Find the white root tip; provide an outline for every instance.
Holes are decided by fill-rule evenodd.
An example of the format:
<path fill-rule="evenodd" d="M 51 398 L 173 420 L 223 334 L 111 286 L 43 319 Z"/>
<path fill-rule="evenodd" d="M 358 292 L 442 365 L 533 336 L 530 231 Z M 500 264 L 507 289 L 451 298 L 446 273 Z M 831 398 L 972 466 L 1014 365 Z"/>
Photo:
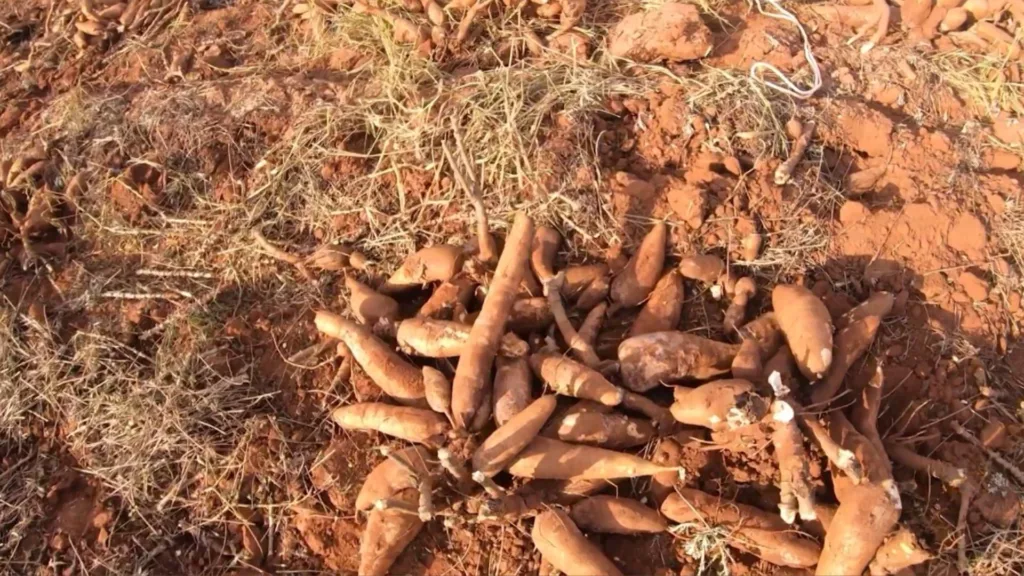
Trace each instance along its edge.
<path fill-rule="evenodd" d="M 813 508 L 807 507 L 801 507 L 799 514 L 801 519 L 804 521 L 812 521 L 817 519 L 816 513 Z"/>
<path fill-rule="evenodd" d="M 797 513 L 792 507 L 791 505 L 779 503 L 779 509 L 781 518 L 788 524 L 792 524 L 795 522 Z"/>
<path fill-rule="evenodd" d="M 781 400 L 776 400 L 771 406 L 772 416 L 773 420 L 782 423 L 788 423 L 792 421 L 795 416 L 795 411 L 789 403 Z"/>
<path fill-rule="evenodd" d="M 900 494 L 897 485 L 894 480 L 889 479 L 882 482 L 882 486 L 886 493 L 891 503 L 896 510 L 902 510 L 902 503 Z"/>
<path fill-rule="evenodd" d="M 820 353 L 821 359 L 826 369 L 826 370 L 830 367 L 833 360 L 833 351 L 829 348 L 823 348 Z M 821 375 L 818 376 L 821 377 Z"/>
<path fill-rule="evenodd" d="M 721 286 L 717 284 L 711 286 L 710 291 L 712 297 L 716 300 L 720 300 L 723 295 L 723 290 Z"/>
<path fill-rule="evenodd" d="M 855 461 L 855 456 L 853 452 L 849 450 L 840 448 L 838 453 L 837 460 L 836 464 L 840 467 L 846 469 L 853 462 Z"/>
<path fill-rule="evenodd" d="M 776 370 L 771 373 L 768 378 L 768 382 L 777 397 L 783 397 L 790 394 L 790 390 L 783 383 L 780 372 Z"/>
<path fill-rule="evenodd" d="M 861 54 L 866 54 L 872 50 L 875 45 L 874 42 L 869 41 L 862 45 L 862 46 L 860 50 Z"/>
<path fill-rule="evenodd" d="M 374 502 L 374 507 L 376 510 L 380 510 L 382 511 L 387 509 L 388 505 L 387 506 L 387 501 L 384 499 L 378 499 L 378 500 Z"/>
<path fill-rule="evenodd" d="M 482 483 L 486 482 L 487 476 L 481 471 L 474 471 L 471 475 L 473 481 L 478 483 Z"/>
<path fill-rule="evenodd" d="M 679 467 L 677 471 L 677 475 L 680 481 L 685 481 L 687 477 L 687 474 L 685 469 L 681 467 Z"/>

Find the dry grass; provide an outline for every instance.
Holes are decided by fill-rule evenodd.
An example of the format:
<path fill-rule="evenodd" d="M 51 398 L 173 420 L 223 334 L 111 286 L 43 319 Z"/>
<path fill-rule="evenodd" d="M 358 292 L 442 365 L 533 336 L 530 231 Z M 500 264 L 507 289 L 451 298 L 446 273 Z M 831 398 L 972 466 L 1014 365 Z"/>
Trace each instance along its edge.
<path fill-rule="evenodd" d="M 950 86 L 964 101 L 974 106 L 974 112 L 983 116 L 994 116 L 1001 110 L 1010 111 L 1018 115 L 1024 114 L 1024 83 L 1012 81 L 1008 68 L 1020 64 L 997 56 L 976 54 L 959 51 L 937 53 L 921 61 L 925 68 L 935 76 L 939 83 Z"/>
<path fill-rule="evenodd" d="M 731 572 L 731 567 L 734 562 L 731 551 L 727 544 L 730 532 L 728 528 L 720 526 L 710 526 L 704 523 L 683 523 L 671 527 L 670 532 L 680 538 L 682 551 L 697 564 L 696 569 L 697 574 L 713 574 L 719 576 L 729 576 Z"/>
<path fill-rule="evenodd" d="M 1006 208 L 1003 213 L 996 216 L 992 225 L 994 235 L 1003 249 L 1009 253 L 1016 267 L 1016 272 L 1014 277 L 1003 279 L 1013 286 L 1019 286 L 1022 281 L 1022 274 L 1024 274 L 1024 198 L 1019 196 L 1006 199 Z"/>

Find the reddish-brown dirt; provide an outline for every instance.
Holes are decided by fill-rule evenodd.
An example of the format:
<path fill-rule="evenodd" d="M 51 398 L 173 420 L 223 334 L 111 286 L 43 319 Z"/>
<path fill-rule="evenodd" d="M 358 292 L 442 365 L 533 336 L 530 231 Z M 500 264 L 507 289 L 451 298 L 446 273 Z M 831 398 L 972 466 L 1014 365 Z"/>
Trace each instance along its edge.
<path fill-rule="evenodd" d="M 36 69 L 15 70 L 50 19 L 51 2 L 29 1 L 0 6 L 0 134 L 3 160 L 22 154 L 56 121 L 73 127 L 47 145 L 59 173 L 40 175 L 33 189 L 5 187 L 0 233 L 5 321 L 31 344 L 45 326 L 53 364 L 69 363 L 68 381 L 101 359 L 75 356 L 79 342 L 98 333 L 138 355 L 140 378 L 159 374 L 165 342 L 177 342 L 182 356 L 201 346 L 203 366 L 224 379 L 246 374 L 247 407 L 230 406 L 243 424 L 207 449 L 233 463 L 223 470 L 185 469 L 156 504 L 129 501 L 116 472 L 92 473 L 95 456 L 57 388 L 0 430 L 0 504 L 29 487 L 35 495 L 24 522 L 0 512 L 0 532 L 18 532 L 18 541 L 0 538 L 0 572 L 19 574 L 122 573 L 133 567 L 160 573 L 356 573 L 364 518 L 352 505 L 365 474 L 383 458 L 376 447 L 401 445 L 380 435 L 339 431 L 327 414 L 343 402 L 380 399 L 381 392 L 357 366 L 347 382 L 336 378 L 340 362 L 331 351 L 298 362 L 285 359 L 320 340 L 312 324 L 313 308 L 344 308 L 341 273 L 318 270 L 310 283 L 292 265 L 268 259 L 235 261 L 236 254 L 253 248 L 247 229 L 273 220 L 265 233 L 305 255 L 324 240 L 354 241 L 370 253 L 392 243 L 461 241 L 472 236 L 471 219 L 454 181 L 411 151 L 408 165 L 377 165 L 378 144 L 369 133 L 299 141 L 301 119 L 319 102 L 345 109 L 369 57 L 364 45 L 316 45 L 318 29 L 277 9 L 285 4 L 252 0 L 191 2 L 179 26 L 135 44 L 95 45 L 78 58 L 69 36 Z M 616 270 L 655 218 L 670 221 L 670 264 L 692 253 L 715 253 L 759 283 L 748 317 L 770 306 L 769 287 L 777 281 L 802 282 L 822 298 L 835 319 L 877 290 L 893 292 L 897 305 L 867 355 L 852 368 L 845 384 L 856 395 L 882 364 L 886 397 L 878 427 L 891 438 L 914 438 L 916 450 L 964 468 L 979 491 L 967 513 L 968 535 L 956 533 L 960 492 L 920 473 L 894 467 L 904 504 L 901 523 L 912 528 L 936 557 L 916 574 L 955 574 L 958 538 L 966 538 L 979 568 L 988 541 L 1019 529 L 1023 485 L 948 426 L 956 421 L 1011 463 L 1024 456 L 1022 306 L 1024 250 L 1024 129 L 1019 110 L 984 110 L 923 66 L 895 24 L 884 45 L 863 56 L 843 42 L 853 31 L 802 12 L 825 77 L 822 92 L 808 101 L 789 101 L 782 109 L 817 125 L 812 148 L 785 187 L 772 180 L 788 146 L 757 135 L 741 138 L 767 101 L 715 99 L 711 88 L 664 80 L 645 94 L 611 97 L 583 130 L 558 109 L 547 115 L 535 166 L 545 177 L 522 184 L 522 205 L 548 206 L 562 189 L 600 205 L 602 227 L 588 230 L 556 222 L 572 244 L 558 264 L 606 258 Z M 699 15 L 700 27 L 679 26 L 668 38 L 690 37 L 697 47 L 682 54 L 646 45 L 656 59 L 700 61 L 667 65 L 678 78 L 696 77 L 705 65 L 745 76 L 752 62 L 764 61 L 806 79 L 800 35 L 786 23 L 748 12 L 745 4 Z M 547 570 L 529 539 L 529 520 L 474 524 L 432 521 L 402 554 L 394 574 L 537 574 Z M 778 469 L 764 428 L 755 426 L 733 436 L 676 430 L 690 486 L 769 510 L 778 506 Z M 594 537 L 605 553 L 630 574 L 695 574 L 699 564 L 680 537 Z M 289 183 L 290 196 L 276 205 L 266 199 L 269 176 L 286 164 L 261 163 L 274 146 L 295 141 L 296 155 L 343 149 Z M 721 325 L 727 302 L 713 298 L 709 287 L 688 282 L 680 329 L 721 340 L 733 337 Z M 161 262 L 226 272 L 215 279 L 173 279 L 162 285 L 175 299 L 133 298 L 123 278 Z M 607 321 L 595 348 L 608 359 L 636 314 L 620 310 Z M 29 241 L 12 215 L 42 204 L 47 192 L 56 195 L 37 239 Z M 732 551 L 732 574 L 785 573 L 749 554 Z M 355 182 L 384 196 L 389 213 L 337 192 Z M 823 494 L 832 491 L 823 455 L 812 449 L 811 477 Z M 622 495 L 649 498 L 649 480 L 636 478 L 607 488 Z M 758 261 L 745 262 L 739 240 L 755 232 L 765 239 Z M 177 80 L 163 77 L 176 56 L 192 50 L 192 67 Z M 324 196 L 315 220 L 298 221 L 305 197 Z M 449 71 L 484 65 L 456 51 L 445 56 Z M 873 169 L 881 172 L 865 190 L 852 190 L 850 175 Z M 75 197 L 65 182 L 82 169 L 90 171 L 89 186 Z M 455 490 L 440 497 L 458 513 L 476 511 Z M 172 101 L 185 100 L 196 116 L 158 114 Z M 86 95 L 117 104 L 114 109 L 75 109 Z M 146 136 L 102 129 L 124 119 Z M 586 50 L 560 39 L 578 58 L 596 53 L 593 37 Z M 578 164 L 579 150 L 596 150 L 596 166 Z M 1007 568 L 977 574 L 1020 573 L 1019 554 Z M 391 264 L 378 262 L 364 272 L 374 280 Z M 426 292 L 404 299 L 403 310 L 415 310 Z M 78 16 L 58 13 L 63 26 Z"/>

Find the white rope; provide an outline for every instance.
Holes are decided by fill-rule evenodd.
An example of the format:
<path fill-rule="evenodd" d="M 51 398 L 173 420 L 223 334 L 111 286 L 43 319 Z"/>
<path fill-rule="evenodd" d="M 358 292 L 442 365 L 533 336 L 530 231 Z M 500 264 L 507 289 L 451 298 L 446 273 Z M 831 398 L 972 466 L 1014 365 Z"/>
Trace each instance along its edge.
<path fill-rule="evenodd" d="M 754 0 L 759 12 L 765 16 L 790 22 L 798 28 L 804 44 L 804 54 L 813 74 L 813 84 L 807 89 L 802 89 L 793 83 L 784 73 L 774 66 L 766 62 L 759 61 L 752 64 L 750 70 L 750 77 L 762 83 L 766 86 L 799 99 L 807 99 L 813 96 L 822 86 L 821 72 L 813 52 L 810 40 L 803 26 L 793 14 L 782 7 L 777 0 Z M 771 72 L 782 84 L 767 80 L 762 77 L 760 71 Z M 766 11 L 761 1 L 773 7 L 773 11 Z"/>

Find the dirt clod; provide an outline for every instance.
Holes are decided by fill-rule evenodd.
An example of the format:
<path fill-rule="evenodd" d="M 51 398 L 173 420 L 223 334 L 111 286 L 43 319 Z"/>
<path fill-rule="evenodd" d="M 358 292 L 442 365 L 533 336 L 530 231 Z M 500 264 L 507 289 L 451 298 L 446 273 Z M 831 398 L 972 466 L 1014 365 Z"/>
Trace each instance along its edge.
<path fill-rule="evenodd" d="M 672 61 L 685 61 L 698 59 L 706 56 L 712 46 L 711 32 L 701 19 L 698 9 L 694 5 L 669 2 L 647 11 L 633 14 L 623 19 L 614 27 L 609 36 L 609 53 L 614 56 L 649 63 L 665 60 Z"/>

